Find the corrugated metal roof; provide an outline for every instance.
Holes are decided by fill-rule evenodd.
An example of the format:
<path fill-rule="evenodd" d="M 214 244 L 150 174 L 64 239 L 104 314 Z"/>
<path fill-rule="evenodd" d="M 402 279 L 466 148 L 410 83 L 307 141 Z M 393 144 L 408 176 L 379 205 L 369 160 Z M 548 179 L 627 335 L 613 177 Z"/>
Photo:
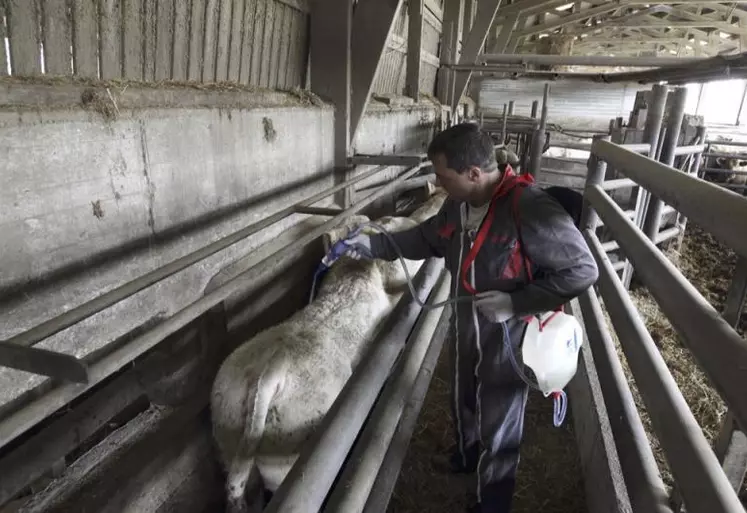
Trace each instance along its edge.
<path fill-rule="evenodd" d="M 620 116 L 627 117 L 633 106 L 636 92 L 648 87 L 635 84 L 604 84 L 584 83 L 573 81 L 560 81 L 551 83 L 548 113 L 548 120 L 557 124 L 569 119 L 580 120 L 587 120 L 595 125 L 606 126 L 610 119 Z M 543 81 L 527 79 L 508 80 L 486 79 L 479 84 L 478 104 L 481 109 L 491 109 L 502 111 L 504 103 L 514 100 L 514 113 L 518 115 L 530 115 L 533 100 L 542 100 L 544 85 Z"/>

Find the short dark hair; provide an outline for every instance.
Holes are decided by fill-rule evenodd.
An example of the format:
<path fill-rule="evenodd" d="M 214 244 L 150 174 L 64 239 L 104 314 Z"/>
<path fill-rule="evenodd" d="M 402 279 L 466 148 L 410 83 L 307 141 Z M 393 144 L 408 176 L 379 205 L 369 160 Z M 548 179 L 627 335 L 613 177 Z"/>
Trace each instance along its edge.
<path fill-rule="evenodd" d="M 489 171 L 497 169 L 494 146 L 493 142 L 489 135 L 481 131 L 475 123 L 461 123 L 448 128 L 435 136 L 428 148 L 428 156 L 431 160 L 438 154 L 443 154 L 449 168 L 461 173 L 473 166 L 479 167 L 484 170 Z"/>

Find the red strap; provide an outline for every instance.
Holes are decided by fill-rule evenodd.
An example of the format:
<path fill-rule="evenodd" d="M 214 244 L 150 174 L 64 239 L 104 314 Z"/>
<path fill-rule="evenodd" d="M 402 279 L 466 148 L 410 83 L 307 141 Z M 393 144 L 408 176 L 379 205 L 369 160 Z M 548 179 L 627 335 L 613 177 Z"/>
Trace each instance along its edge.
<path fill-rule="evenodd" d="M 461 274 L 462 285 L 469 293 L 473 295 L 477 293 L 467 279 L 467 272 L 474 261 L 482 246 L 486 239 L 494 219 L 495 200 L 505 195 L 518 186 L 524 186 L 533 183 L 534 181 L 531 175 L 515 175 L 511 167 L 507 165 L 503 175 L 494 192 L 486 217 L 481 226 L 476 237 L 475 241 L 466 257 L 462 263 Z M 513 208 L 516 214 L 517 231 L 519 229 L 518 208 L 517 208 L 520 189 L 515 195 Z M 528 273 L 530 269 L 528 264 L 528 260 L 525 256 Z M 529 278 L 531 281 L 531 274 Z"/>

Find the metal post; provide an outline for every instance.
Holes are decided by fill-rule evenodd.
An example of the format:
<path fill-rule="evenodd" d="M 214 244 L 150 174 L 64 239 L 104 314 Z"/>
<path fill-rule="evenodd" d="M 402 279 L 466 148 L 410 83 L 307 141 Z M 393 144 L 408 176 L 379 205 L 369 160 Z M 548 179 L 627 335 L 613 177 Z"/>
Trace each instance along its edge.
<path fill-rule="evenodd" d="M 650 144 L 649 155 L 650 158 L 655 159 L 658 148 L 660 131 L 662 127 L 668 92 L 668 87 L 664 85 L 654 85 L 651 92 L 651 101 L 648 107 L 642 142 Z M 649 200 L 649 192 L 640 186 L 633 189 L 633 199 L 635 199 L 635 217 L 634 221 L 638 227 L 642 227 L 646 214 L 646 210 Z M 626 289 L 629 289 L 633 275 L 633 267 L 626 258 L 622 276 L 622 282 Z"/>
<path fill-rule="evenodd" d="M 675 149 L 677 145 L 684 115 L 685 105 L 687 94 L 687 89 L 683 87 L 674 90 L 674 97 L 667 122 L 667 130 L 664 141 L 662 145 L 662 152 L 660 161 L 668 166 L 672 166 L 675 156 Z M 644 219 L 643 231 L 648 236 L 650 240 L 654 241 L 660 229 L 662 220 L 662 212 L 664 205 L 663 201 L 656 196 L 652 195 L 649 201 L 648 210 Z"/>
<path fill-rule="evenodd" d="M 265 509 L 263 513 L 304 513 L 320 509 L 345 459 L 373 405 L 421 311 L 421 307 L 416 303 L 408 289 L 402 297 L 373 342 L 320 425 L 312 441 L 306 445 L 288 474 Z M 423 265 L 416 276 L 416 291 L 421 300 L 425 299 L 444 268 L 442 260 L 428 259 Z"/>
<path fill-rule="evenodd" d="M 532 103 L 530 116 L 536 119 L 538 112 L 539 102 L 535 99 Z"/>
<path fill-rule="evenodd" d="M 501 145 L 505 144 L 506 136 L 508 109 L 507 105 L 504 102 L 503 109 L 502 121 L 501 136 L 500 143 Z"/>
<path fill-rule="evenodd" d="M 542 112 L 539 125 L 535 132 L 532 142 L 530 158 L 528 167 L 525 171 L 530 174 L 536 179 L 538 178 L 540 169 L 542 156 L 548 111 L 549 83 L 546 83 L 544 88 L 542 108 Z"/>
<path fill-rule="evenodd" d="M 687 225 L 687 217 L 679 211 L 678 215 L 677 224 L 680 230 L 676 243 L 676 247 L 678 251 L 681 249 Z M 689 167 L 688 174 L 692 176 L 697 177 L 699 174 L 700 167 L 702 163 L 702 151 L 691 155 L 692 160 Z M 704 143 L 706 135 L 706 126 L 701 126 L 697 128 L 696 137 L 696 144 L 701 145 Z"/>
<path fill-rule="evenodd" d="M 512 100 L 510 100 L 508 104 L 508 115 L 510 116 L 514 114 L 514 112 L 515 102 Z"/>
<path fill-rule="evenodd" d="M 587 162 L 587 176 L 585 184 L 584 199 L 580 221 L 580 225 L 581 229 L 588 229 L 594 232 L 599 224 L 599 217 L 586 198 L 586 192 L 592 185 L 603 185 L 606 172 L 607 164 L 596 156 L 594 152 L 590 152 L 589 158 Z M 609 140 L 609 136 L 605 135 L 594 135 L 593 140 Z"/>

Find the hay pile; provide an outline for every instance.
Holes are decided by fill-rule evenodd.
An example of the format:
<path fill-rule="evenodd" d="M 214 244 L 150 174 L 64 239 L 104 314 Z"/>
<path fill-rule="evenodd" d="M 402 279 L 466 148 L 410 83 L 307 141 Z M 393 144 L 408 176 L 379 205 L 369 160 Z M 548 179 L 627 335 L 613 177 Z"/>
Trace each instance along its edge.
<path fill-rule="evenodd" d="M 476 500 L 476 483 L 474 477 L 450 474 L 446 468 L 450 449 L 455 442 L 451 419 L 449 387 L 450 367 L 445 347 L 435 372 L 388 510 L 389 513 L 461 513 Z M 555 428 L 552 423 L 552 403 L 535 392 L 531 392 L 527 408 L 525 426 L 513 513 L 582 513 L 586 512 L 582 476 L 572 429 L 571 406 L 563 427 Z"/>
<path fill-rule="evenodd" d="M 713 443 L 717 436 L 726 410 L 724 402 L 710 384 L 704 373 L 697 365 L 689 350 L 685 347 L 649 292 L 641 287 L 631 291 L 631 296 L 635 304 L 691 410 L 709 442 Z M 732 251 L 722 245 L 709 234 L 691 223 L 679 254 L 671 251 L 668 256 L 695 287 L 718 311 L 722 311 L 736 262 L 736 257 Z M 654 433 L 643 402 L 633 380 L 618 341 L 616 340 L 624 369 L 629 378 L 635 402 L 641 413 L 641 418 L 652 445 L 665 484 L 670 488 L 673 483 L 663 452 Z M 747 326 L 747 314 L 743 313 L 738 331 L 743 335 Z M 741 495 L 745 496 L 744 488 Z M 608 317 L 607 322 L 612 326 Z"/>

